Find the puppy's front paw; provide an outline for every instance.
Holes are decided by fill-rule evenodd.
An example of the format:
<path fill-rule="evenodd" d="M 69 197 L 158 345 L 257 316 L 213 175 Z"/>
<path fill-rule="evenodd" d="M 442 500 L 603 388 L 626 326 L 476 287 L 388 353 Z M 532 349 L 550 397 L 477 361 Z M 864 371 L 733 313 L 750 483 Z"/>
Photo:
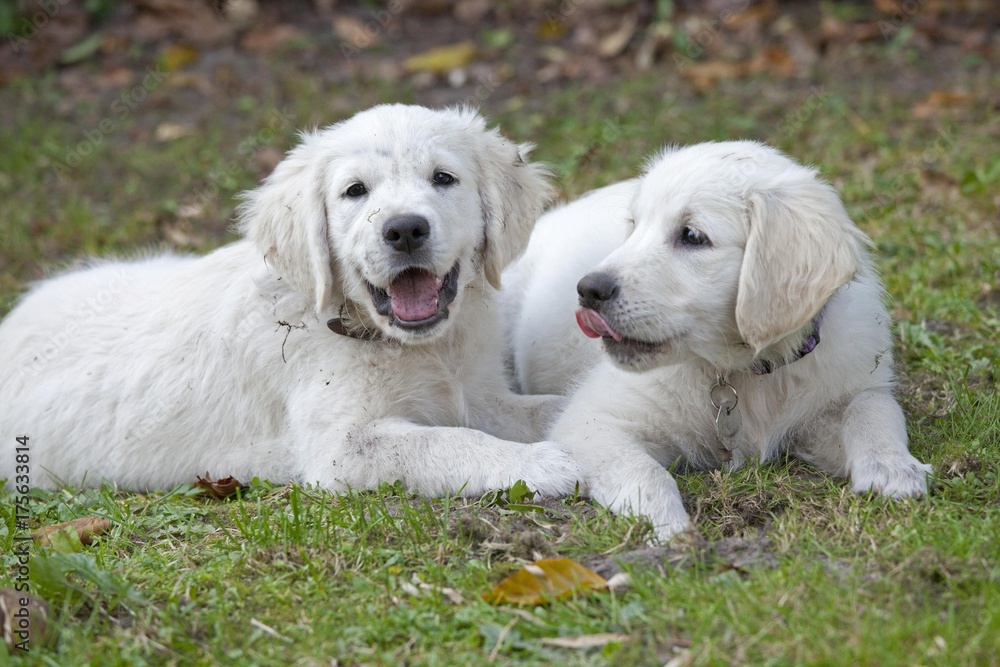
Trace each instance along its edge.
<path fill-rule="evenodd" d="M 857 463 L 852 469 L 850 475 L 853 491 L 860 493 L 874 491 L 893 498 L 917 497 L 926 494 L 928 489 L 928 477 L 932 470 L 930 465 L 924 464 L 911 455 L 887 461 L 868 460 Z"/>
<path fill-rule="evenodd" d="M 651 544 L 667 544 L 677 535 L 687 530 L 695 529 L 685 511 L 679 515 L 667 517 L 657 518 L 649 517 L 653 524 L 653 535 L 649 542 Z"/>
<path fill-rule="evenodd" d="M 578 481 L 584 479 L 582 469 L 574 458 L 558 444 L 553 442 L 539 442 L 525 447 L 518 476 L 513 479 L 523 479 L 530 489 L 544 496 L 563 496 L 573 493 Z"/>
<path fill-rule="evenodd" d="M 616 472 L 606 471 L 590 481 L 590 495 L 595 500 L 618 514 L 643 517 L 649 520 L 653 528 L 653 537 L 649 542 L 666 544 L 675 536 L 692 526 L 674 480 L 666 470 L 656 464 L 644 468 L 636 474 L 621 476 Z"/>

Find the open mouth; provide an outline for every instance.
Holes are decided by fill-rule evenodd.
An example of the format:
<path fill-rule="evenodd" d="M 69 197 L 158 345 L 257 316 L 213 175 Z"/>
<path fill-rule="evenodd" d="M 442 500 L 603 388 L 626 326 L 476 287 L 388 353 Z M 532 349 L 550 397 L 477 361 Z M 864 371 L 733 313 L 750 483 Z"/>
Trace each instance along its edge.
<path fill-rule="evenodd" d="M 579 326 L 585 335 L 592 338 L 601 338 L 607 351 L 617 358 L 630 358 L 634 356 L 657 351 L 661 349 L 664 343 L 653 343 L 624 336 L 610 325 L 597 311 L 587 308 L 580 308 L 575 315 Z"/>
<path fill-rule="evenodd" d="M 386 289 L 379 288 L 369 283 L 368 287 L 375 308 L 378 313 L 389 318 L 389 325 L 409 330 L 419 330 L 426 329 L 447 318 L 449 314 L 448 307 L 457 296 L 459 267 L 457 262 L 451 271 L 440 277 L 425 269 L 415 267 L 407 269 L 395 277 Z"/>

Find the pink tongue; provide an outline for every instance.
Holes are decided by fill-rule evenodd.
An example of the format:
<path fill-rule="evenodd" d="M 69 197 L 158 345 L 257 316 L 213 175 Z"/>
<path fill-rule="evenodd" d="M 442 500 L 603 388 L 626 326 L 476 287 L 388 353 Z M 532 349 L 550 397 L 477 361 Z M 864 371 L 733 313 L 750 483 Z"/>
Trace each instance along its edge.
<path fill-rule="evenodd" d="M 592 338 L 596 338 L 604 336 L 608 336 L 612 338 L 616 341 L 622 341 L 622 335 L 616 331 L 606 322 L 602 316 L 595 311 L 591 309 L 582 308 L 576 312 L 577 323 L 585 335 Z"/>
<path fill-rule="evenodd" d="M 400 276 L 387 288 L 387 293 L 390 297 L 392 310 L 395 316 L 401 320 L 410 322 L 424 320 L 437 314 L 439 307 L 438 295 L 440 286 L 438 279 L 431 273 L 421 270 L 410 270 Z"/>

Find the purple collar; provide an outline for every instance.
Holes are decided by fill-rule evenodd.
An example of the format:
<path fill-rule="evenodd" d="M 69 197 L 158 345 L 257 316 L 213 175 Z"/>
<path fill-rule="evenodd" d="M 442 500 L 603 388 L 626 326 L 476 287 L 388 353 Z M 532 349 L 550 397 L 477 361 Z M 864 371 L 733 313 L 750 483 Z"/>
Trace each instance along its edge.
<path fill-rule="evenodd" d="M 756 375 L 766 375 L 783 366 L 796 361 L 813 352 L 817 346 L 821 342 L 820 333 L 820 329 L 826 308 L 825 304 L 812 320 L 812 329 L 810 333 L 804 340 L 796 355 L 789 359 L 779 359 L 774 361 L 764 360 L 755 361 L 750 368 L 750 372 Z"/>

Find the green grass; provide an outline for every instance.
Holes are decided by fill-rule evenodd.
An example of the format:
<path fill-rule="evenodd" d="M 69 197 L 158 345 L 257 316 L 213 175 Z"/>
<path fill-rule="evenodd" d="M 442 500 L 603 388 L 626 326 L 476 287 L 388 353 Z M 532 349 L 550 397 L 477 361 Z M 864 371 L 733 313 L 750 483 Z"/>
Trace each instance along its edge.
<path fill-rule="evenodd" d="M 552 163 L 562 193 L 568 197 L 637 172 L 644 157 L 665 143 L 746 137 L 762 139 L 819 168 L 839 189 L 856 221 L 873 238 L 897 323 L 901 399 L 908 416 L 912 451 L 936 469 L 931 497 L 902 503 L 861 495 L 793 460 L 733 472 L 679 475 L 681 490 L 700 531 L 661 551 L 653 567 L 633 567 L 633 587 L 524 610 L 489 606 L 479 597 L 526 559 L 559 554 L 592 564 L 641 548 L 646 526 L 572 499 L 545 502 L 543 512 L 517 512 L 491 500 L 421 499 L 388 484 L 378 491 L 335 496 L 313 489 L 254 482 L 237 501 L 210 500 L 183 487 L 170 493 L 141 495 L 111 490 L 32 492 L 35 526 L 95 513 L 113 520 L 113 530 L 89 547 L 33 548 L 31 585 L 52 604 L 59 643 L 10 660 L 26 665 L 260 664 L 577 665 L 1000 665 L 1000 400 L 997 393 L 1000 241 L 997 233 L 998 129 L 985 96 L 956 114 L 917 119 L 910 111 L 933 88 L 1000 84 L 995 74 L 960 70 L 917 87 L 886 92 L 906 56 L 904 43 L 896 61 L 876 49 L 837 72 L 818 71 L 810 82 L 757 79 L 726 83 L 710 95 L 697 95 L 670 73 L 641 76 L 596 90 L 576 85 L 530 97 L 495 96 L 483 105 L 509 136 L 537 143 L 536 158 Z M 254 185 L 266 169 L 241 145 L 286 150 L 296 129 L 337 120 L 380 100 L 422 101 L 421 91 L 376 84 L 341 88 L 269 62 L 282 83 L 259 98 L 238 97 L 198 123 L 195 135 L 165 142 L 155 140 L 155 127 L 172 118 L 166 88 L 120 123 L 65 179 L 52 169 L 107 112 L 99 102 L 75 111 L 51 76 L 17 81 L 0 90 L 0 270 L 0 314 L 30 281 L 85 254 L 118 254 L 167 243 L 169 227 L 192 232 L 191 251 L 204 251 L 228 241 L 234 193 Z M 15 523 L 10 504 L 0 503 L 1 587 L 13 585 Z M 587 650 L 547 647 L 542 638 L 621 632 L 630 640 Z M 260 134 L 277 109 L 290 119 L 272 135 Z M 874 57 L 878 85 L 864 83 Z"/>

